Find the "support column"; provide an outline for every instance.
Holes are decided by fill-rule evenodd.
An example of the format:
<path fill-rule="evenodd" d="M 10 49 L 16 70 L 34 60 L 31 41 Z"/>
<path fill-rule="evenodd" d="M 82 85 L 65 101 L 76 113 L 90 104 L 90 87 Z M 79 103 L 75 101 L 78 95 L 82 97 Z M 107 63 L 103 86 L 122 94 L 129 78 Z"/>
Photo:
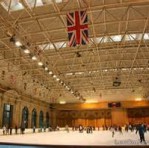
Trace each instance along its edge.
<path fill-rule="evenodd" d="M 56 110 L 53 110 L 52 108 L 51 113 L 51 124 L 52 122 L 51 126 L 54 127 L 57 125 L 56 120 Z"/>
<path fill-rule="evenodd" d="M 21 99 L 17 99 L 19 100 L 15 100 L 15 103 L 13 111 L 13 126 L 17 125 L 19 127 L 21 124 L 21 118 L 20 120 L 21 116 L 20 106 L 21 104 Z"/>
<path fill-rule="evenodd" d="M 3 113 L 3 96 L 1 96 L 0 101 L 0 127 L 4 126 L 2 125 Z"/>
<path fill-rule="evenodd" d="M 31 124 L 32 112 L 29 112 L 28 119 L 28 128 L 31 128 Z"/>
<path fill-rule="evenodd" d="M 45 126 L 46 128 L 46 115 L 43 115 L 43 128 Z"/>
<path fill-rule="evenodd" d="M 19 100 L 18 101 L 17 109 L 18 113 L 17 111 L 18 123 L 18 127 L 22 126 L 21 125 L 22 119 L 22 107 L 21 109 L 22 100 L 21 99 Z"/>
<path fill-rule="evenodd" d="M 37 128 L 39 128 L 39 114 L 37 114 L 36 123 Z"/>

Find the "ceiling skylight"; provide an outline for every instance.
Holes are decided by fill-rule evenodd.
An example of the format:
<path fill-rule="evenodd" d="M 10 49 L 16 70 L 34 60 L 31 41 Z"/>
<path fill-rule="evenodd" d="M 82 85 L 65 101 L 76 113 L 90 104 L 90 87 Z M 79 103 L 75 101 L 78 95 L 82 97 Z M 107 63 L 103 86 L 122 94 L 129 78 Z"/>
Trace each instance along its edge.
<path fill-rule="evenodd" d="M 57 42 L 55 43 L 54 43 L 57 49 L 64 48 L 66 47 L 66 43 L 64 42 Z"/>
<path fill-rule="evenodd" d="M 4 8 L 4 9 L 8 11 L 8 10 L 11 11 L 15 11 L 24 9 L 24 7 L 20 1 L 21 0 L 4 0 L 0 3 Z M 53 2 L 58 3 L 68 2 L 68 0 L 53 0 L 55 1 L 51 0 L 24 0 L 30 9 L 34 7 L 42 6 L 48 4 L 52 4 Z"/>
<path fill-rule="evenodd" d="M 78 72 L 76 72 L 70 73 L 72 72 L 69 73 L 64 74 L 67 76 L 78 75 L 84 75 L 88 73 L 89 74 L 99 73 L 101 71 L 99 70 L 92 70 L 94 71 L 89 71 L 83 72 L 85 71 L 80 72 L 82 71 Z M 148 70 L 149 70 L 149 68 L 145 68 L 139 67 L 137 68 L 133 67 L 135 68 L 130 69 L 132 68 L 122 68 L 119 70 L 123 71 L 127 71 L 127 72 L 131 70 L 137 71 Z M 120 69 L 114 68 L 110 68 L 112 69 L 102 69 L 102 72 L 113 72 L 111 71 L 116 72 Z"/>
<path fill-rule="evenodd" d="M 95 37 L 97 38 L 92 38 L 90 39 L 96 43 L 100 43 L 102 41 L 103 37 Z"/>
<path fill-rule="evenodd" d="M 149 33 L 145 33 L 144 36 L 144 40 L 149 40 Z"/>
<path fill-rule="evenodd" d="M 50 44 L 45 44 L 39 45 L 39 48 L 42 50 L 49 50 L 54 49 L 54 48 L 53 44 L 49 43 Z"/>
<path fill-rule="evenodd" d="M 111 36 L 111 39 L 116 42 L 120 42 L 122 38 L 122 35 L 113 35 L 115 36 Z"/>
<path fill-rule="evenodd" d="M 30 6 L 28 7 L 34 8 L 32 7 L 44 6 L 42 5 L 52 4 L 53 2 L 58 3 L 66 2 L 69 0 L 26 0 L 26 3 Z"/>
<path fill-rule="evenodd" d="M 44 1 L 45 1 L 45 5 L 46 3 L 46 1 L 49 1 L 47 0 L 30 0 L 26 0 L 26 2 L 28 5 L 28 6 L 32 8 L 32 7 L 37 6 L 35 7 L 40 6 L 42 6 L 44 3 Z"/>
<path fill-rule="evenodd" d="M 67 43 L 66 42 L 56 42 L 52 44 L 50 42 L 49 44 L 42 44 L 42 45 L 39 45 L 39 47 L 41 50 L 51 50 L 56 48 L 54 48 L 54 45 L 55 45 L 55 46 L 57 49 L 64 48 L 67 46 Z M 55 44 L 53 45 L 53 44 Z"/>
<path fill-rule="evenodd" d="M 55 0 L 56 3 L 62 3 L 63 0 Z"/>
<path fill-rule="evenodd" d="M 129 35 L 129 40 L 136 40 L 137 35 L 135 34 L 129 34 L 128 37 Z"/>
<path fill-rule="evenodd" d="M 101 44 L 113 42 L 113 41 L 116 42 L 121 42 L 122 40 L 125 41 L 131 41 L 140 40 L 142 39 L 142 35 L 144 40 L 149 40 L 149 33 L 145 33 L 143 37 L 143 34 L 139 33 L 138 34 L 134 34 L 122 35 L 117 35 L 107 36 L 92 38 L 90 38 L 90 44 L 93 44 L 93 42 L 97 44 Z M 50 44 L 43 44 L 39 45 L 39 48 L 42 50 L 50 50 L 54 49 L 54 46 L 58 49 L 69 47 L 67 43 L 68 42 L 54 42 L 53 44 L 49 43 Z"/>
<path fill-rule="evenodd" d="M 24 9 L 23 5 L 18 1 L 20 0 L 5 0 L 0 3 L 6 11 L 15 11 L 19 10 Z"/>

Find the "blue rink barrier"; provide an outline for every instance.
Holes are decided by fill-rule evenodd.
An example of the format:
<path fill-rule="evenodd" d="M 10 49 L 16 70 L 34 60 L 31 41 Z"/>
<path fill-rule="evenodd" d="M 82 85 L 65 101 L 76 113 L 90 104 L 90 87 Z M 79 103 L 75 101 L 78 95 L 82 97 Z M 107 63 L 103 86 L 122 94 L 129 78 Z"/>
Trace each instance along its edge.
<path fill-rule="evenodd" d="M 124 146 L 119 145 L 119 146 L 114 145 L 108 146 L 104 145 L 96 146 L 87 146 L 79 145 L 81 146 L 77 145 L 34 145 L 22 144 L 6 143 L 0 143 L 0 148 L 106 148 L 104 147 L 109 148 L 133 148 L 131 147 L 137 148 L 141 148 L 139 147 L 144 148 L 142 147 L 147 148 L 147 147 L 146 145 L 136 146 L 128 145 L 126 146 L 122 145 Z"/>

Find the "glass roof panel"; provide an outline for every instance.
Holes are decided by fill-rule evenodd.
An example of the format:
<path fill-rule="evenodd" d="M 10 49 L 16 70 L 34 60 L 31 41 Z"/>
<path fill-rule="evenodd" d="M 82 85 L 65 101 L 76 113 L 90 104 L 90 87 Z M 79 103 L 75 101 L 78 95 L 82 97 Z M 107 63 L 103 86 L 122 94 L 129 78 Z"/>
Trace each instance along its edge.
<path fill-rule="evenodd" d="M 54 49 L 54 48 L 53 44 L 49 43 L 50 44 L 45 44 L 39 45 L 39 48 L 42 50 L 47 50 Z"/>
<path fill-rule="evenodd" d="M 149 33 L 145 33 L 144 35 L 144 39 L 147 40 L 149 39 Z"/>
<path fill-rule="evenodd" d="M 111 39 L 116 42 L 120 42 L 122 38 L 122 35 L 113 35 L 115 36 L 111 36 Z"/>
<path fill-rule="evenodd" d="M 1 4 L 6 11 L 9 11 L 7 10 L 11 11 L 15 11 L 19 10 L 24 9 L 23 5 L 18 1 L 20 0 L 5 0 L 1 2 Z"/>

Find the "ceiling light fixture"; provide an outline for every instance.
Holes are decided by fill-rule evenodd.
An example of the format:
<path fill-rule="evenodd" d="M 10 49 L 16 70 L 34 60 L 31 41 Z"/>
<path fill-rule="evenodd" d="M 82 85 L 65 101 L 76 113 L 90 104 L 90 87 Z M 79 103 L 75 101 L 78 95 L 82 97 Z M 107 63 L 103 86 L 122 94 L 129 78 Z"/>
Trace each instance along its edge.
<path fill-rule="evenodd" d="M 16 41 L 15 44 L 18 48 L 19 47 L 23 45 L 22 44 L 20 41 Z"/>
<path fill-rule="evenodd" d="M 113 82 L 113 86 L 116 87 L 120 86 L 121 85 L 121 81 L 120 81 L 119 77 L 116 77 Z"/>
<path fill-rule="evenodd" d="M 37 57 L 36 56 L 32 56 L 32 60 L 37 60 Z"/>
<path fill-rule="evenodd" d="M 56 77 L 56 81 L 59 81 L 61 79 L 57 78 Z"/>
<path fill-rule="evenodd" d="M 48 67 L 45 67 L 45 71 L 48 71 Z"/>
<path fill-rule="evenodd" d="M 42 62 L 38 62 L 38 65 L 41 66 L 44 64 Z"/>
<path fill-rule="evenodd" d="M 52 75 L 54 73 L 51 71 L 49 71 L 49 74 Z"/>
<path fill-rule="evenodd" d="M 74 93 L 71 89 L 71 93 L 74 94 Z"/>
<path fill-rule="evenodd" d="M 135 101 L 142 101 L 142 98 L 136 98 Z"/>
<path fill-rule="evenodd" d="M 69 90 L 70 90 L 70 87 L 66 86 L 66 89 Z"/>
<path fill-rule="evenodd" d="M 26 49 L 25 48 L 24 53 L 29 54 L 30 52 L 30 50 Z"/>
<path fill-rule="evenodd" d="M 30 52 L 30 50 L 26 48 L 27 47 L 23 45 L 19 47 L 21 47 L 21 49 L 25 52 L 23 53 L 29 54 Z"/>
<path fill-rule="evenodd" d="M 58 103 L 62 104 L 66 104 L 66 101 L 61 101 Z"/>
<path fill-rule="evenodd" d="M 63 84 L 64 88 L 66 85 L 64 82 Z"/>
<path fill-rule="evenodd" d="M 57 78 L 57 76 L 55 75 L 53 75 L 53 78 Z"/>

